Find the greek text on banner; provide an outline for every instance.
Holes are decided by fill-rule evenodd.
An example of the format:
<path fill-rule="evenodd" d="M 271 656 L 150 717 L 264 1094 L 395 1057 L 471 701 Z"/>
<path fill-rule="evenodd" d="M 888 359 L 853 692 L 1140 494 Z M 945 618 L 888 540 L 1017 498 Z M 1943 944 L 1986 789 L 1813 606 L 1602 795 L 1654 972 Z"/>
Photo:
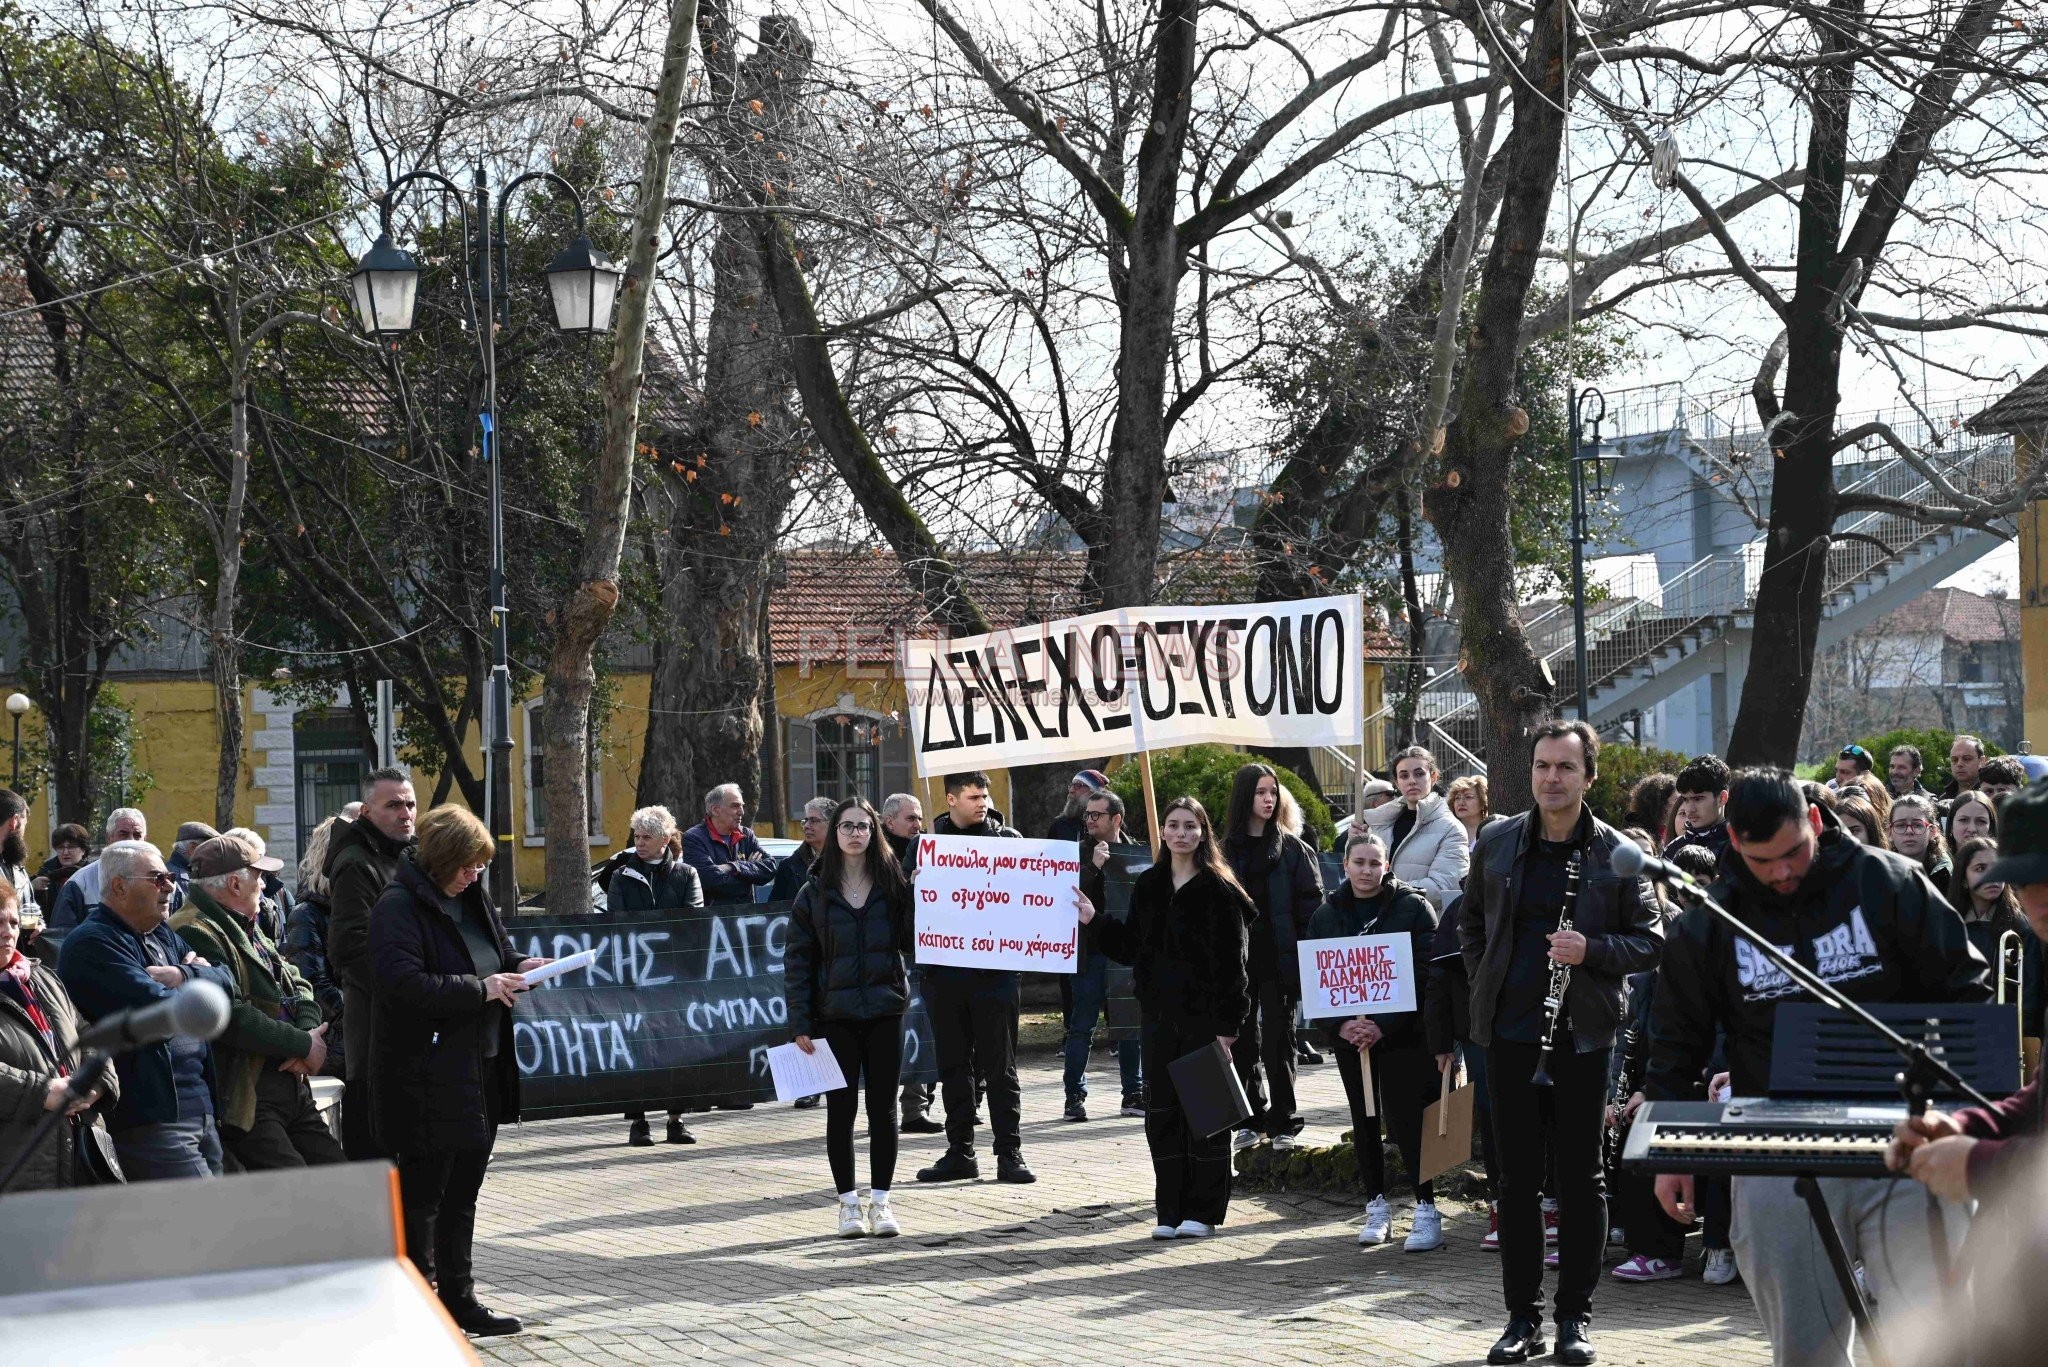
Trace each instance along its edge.
<path fill-rule="evenodd" d="M 1304 1016 L 1311 1019 L 1411 1012 L 1417 1009 L 1417 988 L 1411 936 L 1403 933 L 1384 935 L 1353 936 L 1297 941 Z"/>
<path fill-rule="evenodd" d="M 1073 841 L 927 835 L 919 837 L 917 875 L 913 883 L 916 912 L 916 959 L 920 966 L 940 965 L 1056 973 L 1075 973 L 1079 929 L 1075 895 L 1078 885 L 1078 844 Z"/>
<path fill-rule="evenodd" d="M 969 638 L 906 641 L 903 658 L 914 761 L 919 775 L 1042 763 L 1199 743 L 1352 746 L 1361 738 L 1361 599 L 1348 595 L 1290 602 L 1208 607 L 1137 607 L 1057 620 Z"/>

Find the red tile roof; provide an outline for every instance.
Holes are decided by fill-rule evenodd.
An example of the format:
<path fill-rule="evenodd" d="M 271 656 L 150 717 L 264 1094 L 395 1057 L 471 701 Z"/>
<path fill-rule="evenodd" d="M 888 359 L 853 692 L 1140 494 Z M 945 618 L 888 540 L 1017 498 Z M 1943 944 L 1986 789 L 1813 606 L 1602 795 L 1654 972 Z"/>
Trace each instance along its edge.
<path fill-rule="evenodd" d="M 769 631 L 777 664 L 849 660 L 875 666 L 895 661 L 901 637 L 945 634 L 922 607 L 892 552 L 871 548 L 841 550 L 806 548 L 785 552 L 786 582 L 771 590 Z M 1079 587 L 1085 561 L 1081 554 L 1065 552 L 975 553 L 955 560 L 984 615 L 999 629 L 1086 612 Z M 1248 561 L 1239 556 L 1183 557 L 1173 563 L 1169 576 L 1171 600 L 1196 606 L 1250 600 Z M 1367 656 L 1376 659 L 1403 653 L 1404 646 L 1373 622 L 1366 630 Z"/>
<path fill-rule="evenodd" d="M 1884 619 L 1881 630 L 1888 633 L 1929 634 L 1938 632 L 1946 639 L 1969 643 L 2019 639 L 2019 606 L 2014 600 L 1988 597 L 1957 588 L 1935 589 L 1914 599 Z"/>

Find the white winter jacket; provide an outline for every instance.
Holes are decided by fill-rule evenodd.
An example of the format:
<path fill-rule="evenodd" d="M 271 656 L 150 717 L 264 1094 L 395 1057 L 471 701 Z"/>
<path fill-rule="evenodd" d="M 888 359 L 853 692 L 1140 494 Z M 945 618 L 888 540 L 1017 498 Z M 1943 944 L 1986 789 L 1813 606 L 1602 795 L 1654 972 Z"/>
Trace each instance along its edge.
<path fill-rule="evenodd" d="M 1415 824 L 1398 848 L 1390 850 L 1391 873 L 1400 881 L 1423 893 L 1438 911 L 1460 894 L 1470 863 L 1470 837 L 1442 795 L 1431 792 L 1417 806 Z M 1367 826 L 1391 844 L 1393 827 L 1405 804 L 1395 800 L 1365 812 Z"/>

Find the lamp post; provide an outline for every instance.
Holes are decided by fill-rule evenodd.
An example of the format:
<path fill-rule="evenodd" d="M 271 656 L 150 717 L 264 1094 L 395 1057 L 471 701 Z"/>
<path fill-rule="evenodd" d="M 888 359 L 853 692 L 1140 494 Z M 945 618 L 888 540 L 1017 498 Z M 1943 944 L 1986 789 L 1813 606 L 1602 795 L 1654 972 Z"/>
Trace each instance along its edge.
<path fill-rule="evenodd" d="M 1600 426 L 1605 416 L 1604 394 L 1588 386 L 1571 394 L 1569 433 L 1571 492 L 1571 529 L 1573 552 L 1573 596 L 1575 647 L 1576 716 L 1582 721 L 1588 718 L 1590 686 L 1585 606 L 1585 547 L 1589 532 L 1585 467 L 1591 464 L 1594 498 L 1605 496 L 1599 461 Z"/>
<path fill-rule="evenodd" d="M 513 194 L 528 182 L 545 181 L 574 207 L 576 237 L 546 267 L 558 331 L 588 335 L 608 331 L 622 273 L 587 238 L 584 206 L 575 188 L 559 175 L 544 171 L 524 173 L 503 186 L 494 202 L 481 161 L 468 191 L 436 171 L 416 170 L 393 180 L 380 200 L 380 235 L 351 276 L 351 291 L 360 325 L 371 336 L 392 341 L 411 331 L 419 281 L 418 261 L 391 241 L 392 212 L 400 192 L 415 181 L 433 184 L 453 196 L 463 215 L 463 238 L 473 289 L 465 293 L 470 322 L 478 338 L 485 383 L 479 421 L 479 451 L 489 471 L 490 606 L 493 661 L 487 701 L 489 827 L 495 845 L 491 894 L 508 913 L 518 902 L 511 829 L 511 698 L 500 453 L 496 405 L 495 335 L 498 327 L 511 325 L 506 211 Z"/>
<path fill-rule="evenodd" d="M 21 719 L 33 706 L 32 700 L 24 693 L 16 692 L 9 695 L 6 700 L 6 708 L 12 719 L 12 764 L 10 790 L 20 793 L 20 737 Z"/>

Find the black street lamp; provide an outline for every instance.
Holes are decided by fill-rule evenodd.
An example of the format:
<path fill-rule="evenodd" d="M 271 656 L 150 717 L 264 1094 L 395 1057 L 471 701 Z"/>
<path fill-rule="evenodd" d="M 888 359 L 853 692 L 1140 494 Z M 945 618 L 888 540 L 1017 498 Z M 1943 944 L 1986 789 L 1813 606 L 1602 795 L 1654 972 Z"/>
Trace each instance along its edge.
<path fill-rule="evenodd" d="M 21 741 L 20 737 L 21 719 L 33 706 L 32 700 L 24 693 L 16 692 L 9 695 L 6 700 L 6 708 L 12 719 L 13 738 L 12 743 L 12 764 L 10 789 L 18 794 L 21 788 L 20 773 Z"/>
<path fill-rule="evenodd" d="M 1587 386 L 1570 395 L 1570 429 L 1568 439 L 1571 481 L 1576 698 L 1577 718 L 1588 719 L 1590 686 L 1585 606 L 1585 548 L 1589 533 L 1589 523 L 1585 468 L 1590 464 L 1594 498 L 1605 497 L 1600 454 L 1600 426 L 1605 417 L 1605 398 L 1599 390 Z"/>
<path fill-rule="evenodd" d="M 509 911 L 518 903 L 511 829 L 511 699 L 502 507 L 502 473 L 497 436 L 495 342 L 497 327 L 511 325 L 506 212 L 513 193 L 530 181 L 545 181 L 557 189 L 574 209 L 576 238 L 546 267 L 557 329 L 585 335 L 607 331 L 623 273 L 588 241 L 582 198 L 568 181 L 549 171 L 522 173 L 498 192 L 495 205 L 480 161 L 469 192 L 438 172 L 420 169 L 393 180 L 380 200 L 380 235 L 351 276 L 351 291 L 361 327 L 370 335 L 392 340 L 412 330 L 419 278 L 418 261 L 391 241 L 391 216 L 400 191 L 415 180 L 435 184 L 454 197 L 463 215 L 463 239 L 476 292 L 466 294 L 485 372 L 478 448 L 489 469 L 490 587 L 494 658 L 487 708 L 489 825 L 495 846 L 491 891 L 499 906 Z"/>

